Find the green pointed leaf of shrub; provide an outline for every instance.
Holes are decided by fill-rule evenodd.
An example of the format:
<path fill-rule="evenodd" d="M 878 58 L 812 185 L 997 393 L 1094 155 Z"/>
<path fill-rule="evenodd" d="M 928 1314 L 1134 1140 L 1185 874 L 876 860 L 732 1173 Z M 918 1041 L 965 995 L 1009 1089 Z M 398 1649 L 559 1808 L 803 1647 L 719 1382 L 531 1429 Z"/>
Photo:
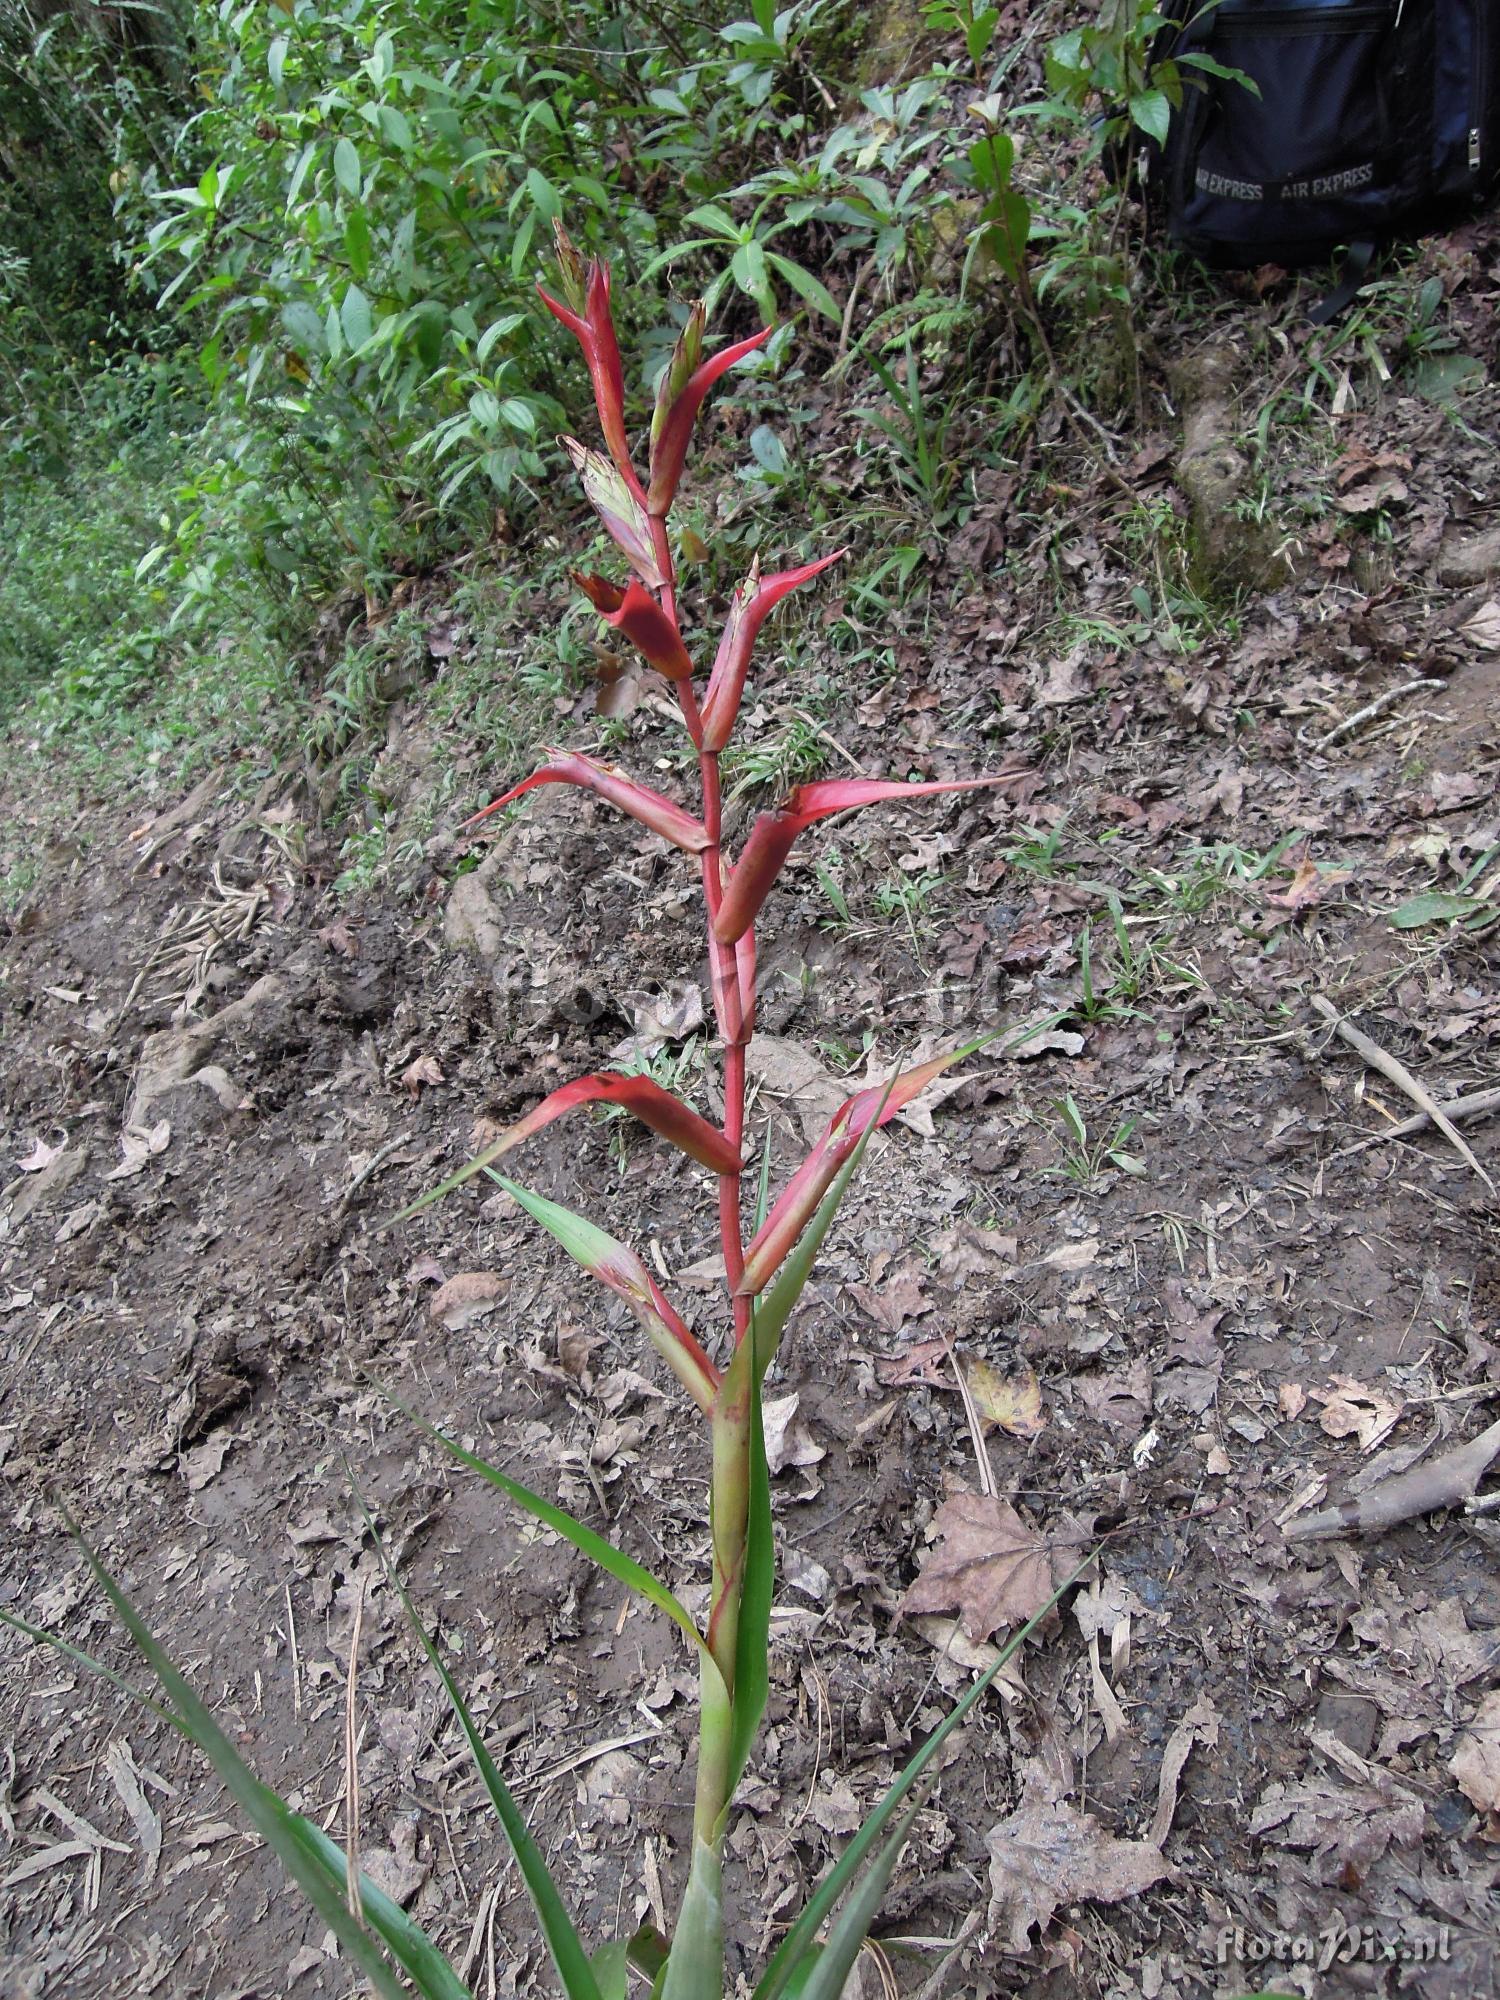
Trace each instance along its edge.
<path fill-rule="evenodd" d="M 1390 922 L 1398 929 L 1412 929 L 1439 922 L 1463 920 L 1493 906 L 1483 897 L 1447 892 L 1434 891 L 1419 894 L 1405 901 L 1392 912 Z"/>
<path fill-rule="evenodd" d="M 395 1407 L 464 1466 L 473 1471 L 539 1521 L 555 1531 L 600 1568 L 665 1612 L 693 1643 L 702 1660 L 718 1674 L 703 1637 L 692 1618 L 675 1594 L 640 1564 L 555 1503 L 531 1490 L 466 1448 L 408 1406 L 388 1389 L 381 1389 Z"/>
<path fill-rule="evenodd" d="M 520 1810 L 498 1770 L 469 1709 L 440 1652 L 402 1584 L 364 1499 L 355 1489 L 384 1571 L 412 1628 L 439 1677 L 519 1867 L 568 2000 L 603 2000 L 592 1967 L 544 1860 Z"/>
<path fill-rule="evenodd" d="M 212 1715 L 156 1639 L 137 1610 L 69 1517 L 63 1514 L 101 1588 L 172 1702 L 181 1730 L 205 1753 L 220 1779 L 260 1835 L 308 1897 L 351 1961 L 385 2000 L 406 2000 L 405 1992 L 386 1955 L 357 1921 L 345 1898 L 308 1851 L 292 1823 L 294 1816 L 287 1806 L 255 1776 L 221 1730 Z"/>
<path fill-rule="evenodd" d="M 817 1933 L 843 1892 L 856 1877 L 906 1797 L 941 1748 L 977 1704 L 994 1679 L 1075 1582 L 1082 1577 L 1098 1556 L 1093 1550 L 1057 1588 L 1042 1608 L 1006 1642 L 996 1659 L 904 1767 L 880 1802 L 851 1840 L 843 1855 L 814 1893 L 778 1949 L 754 1990 L 751 2000 L 782 2000 L 793 1991 L 793 1979 L 816 1946 Z"/>

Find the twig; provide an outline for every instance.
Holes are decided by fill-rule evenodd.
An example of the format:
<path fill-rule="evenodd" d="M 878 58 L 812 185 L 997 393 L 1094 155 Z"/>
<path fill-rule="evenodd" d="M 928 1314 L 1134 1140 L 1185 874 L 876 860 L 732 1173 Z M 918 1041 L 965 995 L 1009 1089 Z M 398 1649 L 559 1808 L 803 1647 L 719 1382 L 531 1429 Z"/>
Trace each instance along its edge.
<path fill-rule="evenodd" d="M 1371 1533 L 1469 1499 L 1500 1449 L 1500 1424 L 1499 1420 L 1468 1443 L 1414 1469 L 1380 1483 L 1357 1499 L 1345 1501 L 1312 1516 L 1290 1522 L 1284 1531 L 1287 1540 L 1320 1539 L 1350 1532 Z"/>
<path fill-rule="evenodd" d="M 1427 1111 L 1420 1111 L 1385 1130 L 1368 1136 L 1333 1155 L 1333 1159 L 1343 1159 L 1384 1143 L 1412 1136 L 1426 1129 L 1432 1122 Z M 1443 1113 L 1454 1122 L 1473 1117 L 1479 1117 L 1500 1108 L 1500 1087 L 1451 1098 L 1441 1106 Z"/>
<path fill-rule="evenodd" d="M 1444 1111 L 1403 1064 L 1350 1024 L 1323 995 L 1312 995 L 1311 1002 L 1313 1009 L 1332 1025 L 1335 1032 L 1371 1066 L 1377 1069 L 1419 1106 L 1472 1168 L 1492 1194 L 1496 1192 L 1494 1183 Z"/>
<path fill-rule="evenodd" d="M 1442 688 L 1445 684 L 1442 680 L 1430 677 L 1417 679 L 1388 690 L 1341 722 L 1310 746 L 1313 754 L 1319 754 L 1340 739 L 1409 695 L 1420 691 Z"/>

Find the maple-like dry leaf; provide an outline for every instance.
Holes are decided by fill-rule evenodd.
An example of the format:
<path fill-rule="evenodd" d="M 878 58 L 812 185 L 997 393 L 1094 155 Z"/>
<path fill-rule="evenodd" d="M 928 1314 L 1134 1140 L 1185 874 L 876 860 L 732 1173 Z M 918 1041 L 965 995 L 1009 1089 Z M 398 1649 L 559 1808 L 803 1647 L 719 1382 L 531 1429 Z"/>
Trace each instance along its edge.
<path fill-rule="evenodd" d="M 498 1305 L 511 1290 L 511 1279 L 498 1273 L 469 1272 L 457 1274 L 440 1285 L 429 1300 L 428 1309 L 430 1317 L 450 1330 L 460 1330 Z"/>
<path fill-rule="evenodd" d="M 969 1638 L 984 1640 L 1003 1626 L 1021 1626 L 1043 1609 L 1059 1582 L 1077 1561 L 1076 1545 L 1057 1546 L 1019 1516 L 1013 1507 L 998 1497 L 959 1492 L 941 1507 L 932 1526 L 940 1544 L 927 1556 L 904 1601 L 905 1612 L 956 1612 Z"/>
<path fill-rule="evenodd" d="M 1120 1839 L 1103 1832 L 1096 1818 L 1057 1801 L 1024 1805 L 989 1832 L 991 1898 L 989 1920 L 992 1929 L 1006 1931 L 1004 1950 L 1011 1955 L 1029 1955 L 1033 1926 L 1045 1932 L 1057 1908 L 1084 1900 L 1114 1903 L 1142 1893 L 1174 1872 L 1158 1847 L 1148 1841 Z"/>
<path fill-rule="evenodd" d="M 1298 863 L 1290 881 L 1284 889 L 1266 892 L 1265 900 L 1270 906 L 1294 912 L 1320 903 L 1333 888 L 1350 880 L 1352 871 L 1345 869 L 1322 869 L 1309 857 L 1304 856 Z"/>
<path fill-rule="evenodd" d="M 444 1074 L 436 1058 L 430 1055 L 424 1055 L 415 1059 L 402 1071 L 400 1080 L 414 1101 L 418 1097 L 423 1086 L 439 1086 L 445 1082 Z"/>
<path fill-rule="evenodd" d="M 1034 1371 L 1022 1357 L 1014 1356 L 1004 1373 L 981 1360 L 962 1363 L 965 1377 L 975 1405 L 985 1423 L 1020 1438 L 1036 1438 L 1045 1427 L 1040 1384 Z"/>
<path fill-rule="evenodd" d="M 805 1422 L 798 1414 L 800 1393 L 793 1392 L 787 1396 L 766 1402 L 763 1407 L 763 1423 L 768 1469 L 773 1476 L 786 1468 L 811 1465 L 826 1457 L 826 1450 L 814 1440 Z"/>
<path fill-rule="evenodd" d="M 1332 1438 L 1357 1437 L 1362 1450 L 1369 1451 L 1389 1434 L 1403 1413 L 1404 1406 L 1400 1400 L 1347 1376 L 1334 1375 L 1332 1390 L 1311 1392 L 1324 1406 L 1319 1419 L 1320 1427 Z"/>
<path fill-rule="evenodd" d="M 1461 1734 L 1448 1768 L 1460 1788 L 1479 1811 L 1487 1813 L 1500 1812 L 1500 1690 L 1493 1690 L 1484 1696 L 1473 1718 Z"/>
<path fill-rule="evenodd" d="M 54 1146 L 38 1137 L 31 1152 L 17 1164 L 21 1173 L 37 1173 L 45 1170 L 64 1152 L 67 1143 L 66 1139 Z"/>

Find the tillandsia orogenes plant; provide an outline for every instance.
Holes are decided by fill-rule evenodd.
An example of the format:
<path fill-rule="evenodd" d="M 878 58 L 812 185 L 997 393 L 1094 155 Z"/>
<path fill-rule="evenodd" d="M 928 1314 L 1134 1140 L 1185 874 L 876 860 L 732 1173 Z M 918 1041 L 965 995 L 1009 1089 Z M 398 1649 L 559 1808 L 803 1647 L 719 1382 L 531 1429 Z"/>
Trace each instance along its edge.
<path fill-rule="evenodd" d="M 671 685 L 697 764 L 701 800 L 695 812 L 586 755 L 558 753 L 475 817 L 483 820 L 539 785 L 561 783 L 590 790 L 682 851 L 700 871 L 714 1018 L 722 1050 L 723 1124 L 716 1126 L 649 1077 L 605 1071 L 563 1085 L 418 1205 L 487 1170 L 583 1267 L 627 1303 L 711 1430 L 711 1590 L 707 1623 L 701 1633 L 679 1605 L 673 1611 L 699 1653 L 701 1709 L 691 1863 L 680 1923 L 660 1981 L 665 2000 L 719 2000 L 724 1983 L 721 1854 L 732 1797 L 763 1716 L 773 1565 L 768 1482 L 760 1419 L 761 1383 L 867 1134 L 894 1116 L 941 1072 L 982 1044 L 972 1041 L 850 1097 L 768 1210 L 765 1148 L 753 1224 L 746 1234 L 746 1054 L 756 1016 L 756 920 L 799 835 L 819 821 L 855 808 L 966 790 L 992 780 L 906 782 L 864 777 L 800 785 L 757 819 L 733 862 L 725 847 L 719 762 L 735 731 L 757 635 L 779 601 L 839 560 L 844 551 L 764 575 L 756 563 L 735 593 L 705 682 L 680 618 L 671 518 L 696 419 L 713 383 L 770 339 L 772 327 L 706 354 L 704 306 L 693 305 L 658 384 L 645 467 L 637 468 L 626 417 L 623 367 L 611 313 L 609 267 L 581 259 L 560 227 L 557 232 L 558 298 L 543 289 L 544 303 L 579 340 L 590 374 L 605 449 L 562 439 L 596 514 L 627 566 L 621 581 L 578 572 L 574 578 L 604 619 Z M 620 1106 L 715 1176 L 726 1291 L 726 1357 L 716 1360 L 675 1309 L 642 1259 L 586 1219 L 493 1172 L 496 1161 L 554 1120 L 590 1102 Z"/>
<path fill-rule="evenodd" d="M 414 1610 L 367 1509 L 366 1522 L 389 1579 L 448 1698 L 525 1881 L 567 2000 L 626 2000 L 633 1974 L 654 2000 L 724 2000 L 726 1980 L 722 1852 L 734 1794 L 766 1705 L 774 1559 L 770 1490 L 761 1411 L 762 1381 L 868 1138 L 946 1068 L 996 1037 L 986 1036 L 923 1062 L 849 1098 L 771 1204 L 768 1147 L 761 1145 L 753 1197 L 746 1188 L 746 1052 L 756 1026 L 755 921 L 798 836 L 817 821 L 861 806 L 957 791 L 990 781 L 907 783 L 870 778 L 801 785 L 755 820 L 736 860 L 724 851 L 719 763 L 739 713 L 754 642 L 768 614 L 786 594 L 827 568 L 837 555 L 769 575 L 753 570 L 736 592 L 704 685 L 679 616 L 670 516 L 697 414 L 712 383 L 767 339 L 770 329 L 705 355 L 703 307 L 693 307 L 658 387 L 644 478 L 632 455 L 606 266 L 583 263 L 559 230 L 560 298 L 542 297 L 583 346 L 598 408 L 605 451 L 564 440 L 595 509 L 630 570 L 623 582 L 578 578 L 598 611 L 673 685 L 702 788 L 697 812 L 584 755 L 560 753 L 476 817 L 483 819 L 541 783 L 571 784 L 593 792 L 682 850 L 700 871 L 714 1012 L 723 1059 L 723 1124 L 715 1125 L 650 1078 L 606 1071 L 559 1088 L 455 1175 L 404 1210 L 400 1221 L 481 1172 L 493 1177 L 585 1269 L 628 1304 L 709 1429 L 711 1577 L 707 1623 L 701 1627 L 670 1587 L 586 1524 L 416 1417 L 444 1449 L 673 1620 L 698 1657 L 701 1705 L 692 1841 L 686 1883 L 670 1939 L 649 1927 L 587 1951 L 439 1647 Z M 638 1255 L 588 1220 L 497 1173 L 495 1162 L 552 1121 L 591 1102 L 623 1108 L 715 1177 L 727 1295 L 719 1341 L 699 1339 Z M 471 2000 L 470 1990 L 422 1927 L 361 1872 L 353 1822 L 344 1848 L 257 1779 L 86 1541 L 86 1560 L 166 1694 L 157 1713 L 203 1750 L 252 1823 L 305 1892 L 373 1991 L 390 2000 L 415 1991 L 431 2000 Z M 753 2000 L 839 2000 L 921 1802 L 912 1795 L 924 1771 L 1000 1669 L 1087 1565 L 1087 1560 L 1002 1652 L 904 1768 L 791 1926 L 753 1987 Z M 124 1684 L 111 1669 L 0 1605 L 0 1621 Z"/>

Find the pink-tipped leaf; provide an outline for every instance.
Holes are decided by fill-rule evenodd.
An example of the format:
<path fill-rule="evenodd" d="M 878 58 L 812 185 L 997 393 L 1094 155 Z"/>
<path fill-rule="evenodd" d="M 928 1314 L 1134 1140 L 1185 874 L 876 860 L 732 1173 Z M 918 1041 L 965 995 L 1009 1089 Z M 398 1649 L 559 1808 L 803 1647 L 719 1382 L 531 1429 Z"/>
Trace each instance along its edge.
<path fill-rule="evenodd" d="M 730 367 L 766 342 L 774 329 L 768 328 L 722 349 L 704 361 L 696 360 L 702 337 L 702 307 L 695 308 L 665 376 L 666 402 L 659 396 L 652 426 L 650 468 L 647 504 L 650 514 L 660 519 L 668 514 L 682 473 L 696 415 L 710 388 Z"/>
<path fill-rule="evenodd" d="M 689 854 L 701 854 L 710 843 L 703 823 L 661 794 L 633 780 L 614 767 L 576 753 L 556 753 L 546 764 L 463 824 L 467 830 L 537 786 L 553 783 L 566 783 L 590 790 Z"/>
<path fill-rule="evenodd" d="M 636 1253 L 586 1218 L 497 1174 L 496 1179 L 580 1266 L 631 1307 L 662 1357 L 705 1414 L 711 1414 L 722 1378 Z"/>
<path fill-rule="evenodd" d="M 581 477 L 585 493 L 602 524 L 645 584 L 654 590 L 663 588 L 664 579 L 654 546 L 650 521 L 641 499 L 611 459 L 566 435 L 558 439 Z"/>
<path fill-rule="evenodd" d="M 843 558 L 846 548 L 811 563 L 762 577 L 755 565 L 744 582 L 736 588 L 713 666 L 703 708 L 704 748 L 718 752 L 728 741 L 742 701 L 753 645 L 764 619 L 787 594 Z"/>
<path fill-rule="evenodd" d="M 535 1133 L 580 1104 L 600 1103 L 618 1105 L 699 1163 L 718 1174 L 739 1174 L 744 1162 L 721 1131 L 649 1077 L 606 1071 L 582 1077 L 549 1093 L 531 1112 L 514 1124 L 435 1194 L 443 1193 L 488 1166 Z"/>
<path fill-rule="evenodd" d="M 798 835 L 817 822 L 848 810 L 879 803 L 979 789 L 1002 781 L 997 778 L 978 778 L 969 780 L 908 783 L 867 779 L 825 781 L 794 788 L 778 808 L 758 816 L 739 860 L 728 879 L 722 900 L 713 920 L 713 931 L 724 943 L 733 943 L 749 928 L 781 870 Z"/>
<path fill-rule="evenodd" d="M 587 364 L 603 435 L 616 469 L 638 501 L 645 497 L 631 461 L 625 422 L 623 369 L 610 306 L 610 268 L 596 257 L 586 267 L 560 224 L 554 223 L 559 273 L 568 304 L 560 303 L 538 284 L 538 294 L 550 312 L 578 338 Z"/>
<path fill-rule="evenodd" d="M 742 1276 L 734 1289 L 741 1296 L 754 1296 L 765 1289 L 816 1213 L 821 1202 L 868 1127 L 880 1128 L 913 1101 L 936 1077 L 992 1040 L 987 1035 L 903 1072 L 886 1084 L 865 1089 L 845 1102 L 782 1193 L 748 1248 Z"/>

